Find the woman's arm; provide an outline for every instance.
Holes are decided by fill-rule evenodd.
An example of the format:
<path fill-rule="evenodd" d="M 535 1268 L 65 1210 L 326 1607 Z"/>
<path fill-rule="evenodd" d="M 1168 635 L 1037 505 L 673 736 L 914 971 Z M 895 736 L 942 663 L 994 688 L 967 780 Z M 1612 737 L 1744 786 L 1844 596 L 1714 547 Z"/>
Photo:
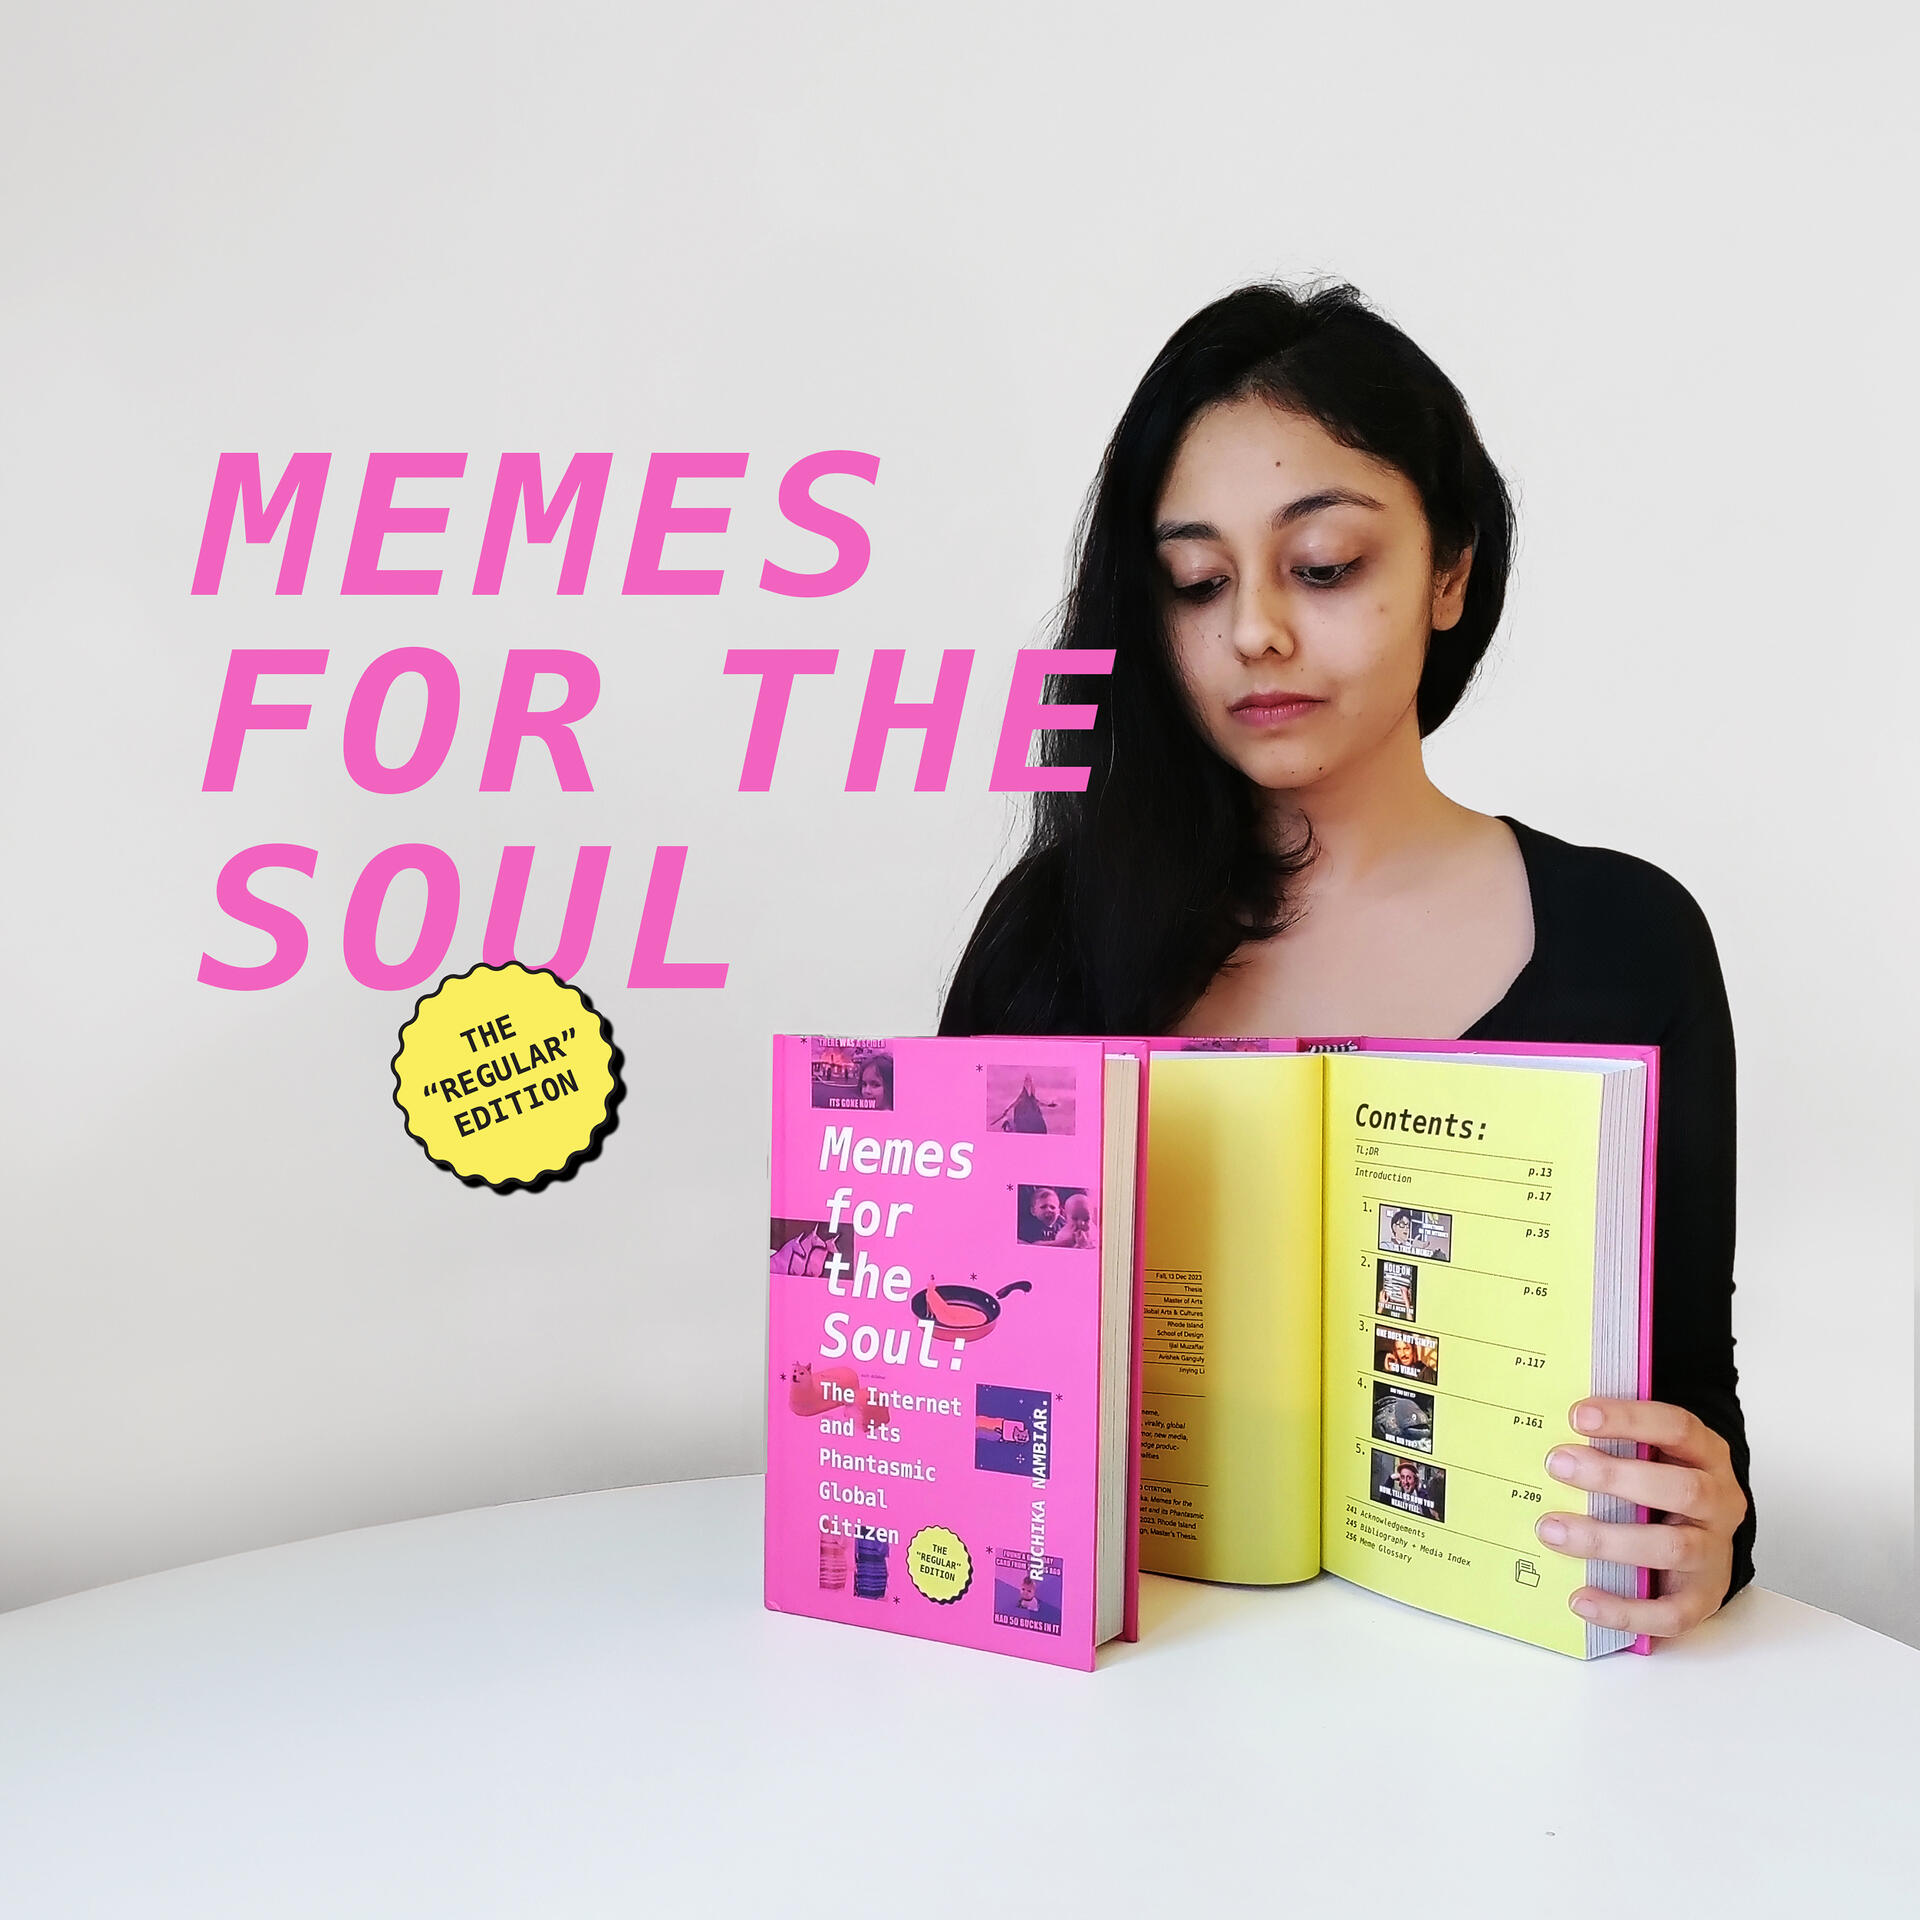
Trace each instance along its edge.
<path fill-rule="evenodd" d="M 1736 1197 L 1736 1078 L 1734 1037 L 1724 983 L 1711 931 L 1696 902 L 1675 885 L 1674 926 L 1684 960 L 1684 986 L 1668 1029 L 1662 1034 L 1654 1292 L 1653 1398 L 1686 1409 L 1726 1445 L 1730 1470 L 1746 1503 L 1733 1536 L 1730 1578 L 1722 1600 L 1752 1581 L 1755 1522 L 1749 1479 L 1750 1455 L 1738 1388 L 1732 1316 Z"/>
<path fill-rule="evenodd" d="M 1737 1387 L 1732 1320 L 1736 1169 L 1735 1050 L 1724 984 L 1710 929 L 1698 906 L 1679 884 L 1657 874 L 1658 886 L 1635 903 L 1639 916 L 1657 915 L 1657 925 L 1638 929 L 1672 990 L 1657 1038 L 1661 1050 L 1655 1224 L 1652 1401 L 1647 1403 L 1589 1400 L 1571 1409 L 1570 1424 L 1584 1436 L 1631 1441 L 1653 1448 L 1651 1461 L 1622 1460 L 1585 1446 L 1562 1446 L 1550 1456 L 1549 1470 L 1573 1487 L 1614 1492 L 1665 1517 L 1663 1531 L 1605 1525 L 1578 1514 L 1548 1515 L 1540 1523 L 1542 1541 L 1570 1554 L 1650 1566 L 1659 1572 L 1657 1600 L 1635 1603 L 1583 1588 L 1575 1607 L 1601 1623 L 1664 1636 L 1687 1630 L 1752 1580 L 1755 1519 L 1749 1483 L 1749 1449 Z"/>

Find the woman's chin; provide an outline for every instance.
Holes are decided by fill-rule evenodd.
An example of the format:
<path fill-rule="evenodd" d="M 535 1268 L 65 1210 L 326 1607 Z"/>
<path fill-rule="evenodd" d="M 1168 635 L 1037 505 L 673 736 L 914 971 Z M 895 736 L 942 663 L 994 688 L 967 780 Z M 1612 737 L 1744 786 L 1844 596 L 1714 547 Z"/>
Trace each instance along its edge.
<path fill-rule="evenodd" d="M 1295 798 L 1312 789 L 1336 770 L 1325 755 L 1309 755 L 1275 746 L 1264 750 L 1243 751 L 1231 757 L 1231 762 L 1257 787 L 1279 798 Z"/>

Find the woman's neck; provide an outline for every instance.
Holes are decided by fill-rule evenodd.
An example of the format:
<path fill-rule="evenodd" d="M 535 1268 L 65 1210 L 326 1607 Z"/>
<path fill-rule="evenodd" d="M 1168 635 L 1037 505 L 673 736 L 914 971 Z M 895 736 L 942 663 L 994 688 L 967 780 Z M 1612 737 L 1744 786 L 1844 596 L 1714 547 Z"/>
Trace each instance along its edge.
<path fill-rule="evenodd" d="M 1443 795 L 1427 775 L 1416 721 L 1410 710 L 1404 723 L 1365 759 L 1312 786 L 1268 794 L 1266 806 L 1277 843 L 1298 845 L 1303 827 L 1310 829 L 1315 850 L 1312 865 L 1299 882 L 1303 896 L 1396 887 L 1481 824 L 1480 816 Z"/>

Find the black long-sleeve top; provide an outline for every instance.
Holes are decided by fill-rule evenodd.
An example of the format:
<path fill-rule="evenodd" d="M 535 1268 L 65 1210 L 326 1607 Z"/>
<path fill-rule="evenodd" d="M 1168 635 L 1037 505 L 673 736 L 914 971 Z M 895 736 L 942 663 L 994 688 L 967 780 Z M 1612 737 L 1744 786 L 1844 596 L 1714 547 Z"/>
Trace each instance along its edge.
<path fill-rule="evenodd" d="M 1737 1388 L 1732 1321 L 1736 1167 L 1735 1056 L 1730 1014 L 1713 937 L 1700 907 L 1677 881 L 1647 862 L 1610 850 L 1575 846 L 1508 819 L 1523 855 L 1533 902 L 1534 952 L 1503 998 L 1461 1037 L 1487 1040 L 1658 1045 L 1660 1053 L 1654 1252 L 1652 1391 L 1655 1399 L 1684 1407 L 1725 1439 L 1749 1509 L 1735 1536 L 1730 1595 L 1752 1580 L 1755 1522 L 1749 1478 L 1749 1450 Z"/>

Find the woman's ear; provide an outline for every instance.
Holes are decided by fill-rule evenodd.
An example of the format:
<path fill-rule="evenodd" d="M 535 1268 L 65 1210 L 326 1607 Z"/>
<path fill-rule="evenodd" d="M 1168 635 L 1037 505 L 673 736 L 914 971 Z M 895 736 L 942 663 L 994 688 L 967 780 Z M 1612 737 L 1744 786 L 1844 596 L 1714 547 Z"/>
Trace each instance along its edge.
<path fill-rule="evenodd" d="M 1464 597 L 1473 559 L 1473 548 L 1467 547 L 1451 564 L 1435 573 L 1431 607 L 1430 628 L 1435 631 L 1451 630 L 1458 622 L 1464 610 Z"/>

